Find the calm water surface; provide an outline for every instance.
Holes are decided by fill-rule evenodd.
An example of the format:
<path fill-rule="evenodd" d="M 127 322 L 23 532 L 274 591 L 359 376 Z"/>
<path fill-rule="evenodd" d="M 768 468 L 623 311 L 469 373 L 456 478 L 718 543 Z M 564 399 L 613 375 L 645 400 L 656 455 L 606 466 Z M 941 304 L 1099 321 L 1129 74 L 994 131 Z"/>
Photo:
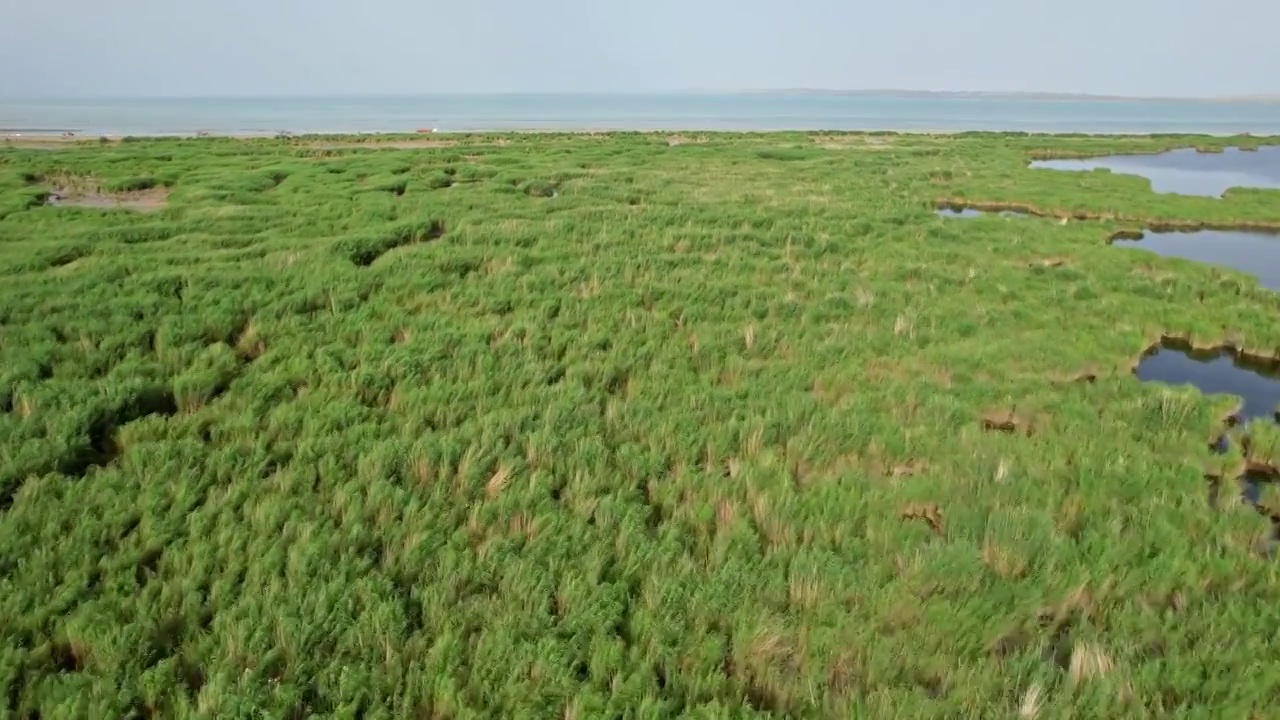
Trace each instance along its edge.
<path fill-rule="evenodd" d="M 1176 257 L 1235 269 L 1255 276 L 1262 287 L 1280 292 L 1280 234 L 1257 232 L 1206 230 L 1190 232 L 1156 232 L 1144 230 L 1142 239 L 1136 241 L 1116 240 L 1115 245 L 1145 249 L 1163 256 Z"/>
<path fill-rule="evenodd" d="M 938 216 L 946 218 L 975 218 L 987 214 L 976 209 L 966 208 L 954 209 L 950 208 L 940 208 L 935 211 Z"/>
<path fill-rule="evenodd" d="M 928 97 L 881 94 L 803 94 L 762 92 L 752 93 L 435 95 L 431 96 L 365 97 L 42 100 L 0 100 L 0 133 L 70 131 L 82 134 L 189 134 L 200 130 L 232 134 L 291 132 L 383 132 L 436 128 L 441 131 L 530 130 L 843 130 L 1024 131 L 1028 132 L 1280 134 L 1280 104 L 1177 101 L 1048 100 L 1024 98 Z"/>
<path fill-rule="evenodd" d="M 949 218 L 977 218 L 991 213 L 971 208 L 951 209 L 953 208 L 940 208 L 935 211 L 938 216 Z M 1002 217 L 1030 217 L 1025 213 L 1020 213 L 1015 211 L 1005 210 L 997 214 Z"/>
<path fill-rule="evenodd" d="M 1132 155 L 1066 160 L 1044 160 L 1031 162 L 1031 168 L 1071 171 L 1089 171 L 1105 168 L 1114 173 L 1140 176 L 1150 180 L 1153 192 L 1219 197 L 1230 187 L 1280 189 L 1280 146 L 1264 146 L 1255 151 L 1243 151 L 1231 147 L 1220 153 L 1200 153 L 1193 149 L 1180 149 L 1153 155 Z"/>
<path fill-rule="evenodd" d="M 1229 351 L 1191 351 L 1175 341 L 1166 341 L 1141 360 L 1137 370 L 1137 378 L 1144 382 L 1158 382 L 1176 386 L 1190 384 L 1205 394 L 1226 394 L 1238 396 L 1244 401 L 1238 415 L 1243 420 L 1273 418 L 1280 407 L 1280 366 L 1239 360 Z"/>

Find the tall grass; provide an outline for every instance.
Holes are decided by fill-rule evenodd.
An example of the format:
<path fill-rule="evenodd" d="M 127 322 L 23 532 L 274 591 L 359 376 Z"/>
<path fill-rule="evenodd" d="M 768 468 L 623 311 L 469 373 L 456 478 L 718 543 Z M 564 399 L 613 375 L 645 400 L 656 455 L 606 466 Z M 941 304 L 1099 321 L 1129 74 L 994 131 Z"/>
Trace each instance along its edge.
<path fill-rule="evenodd" d="M 1255 552 L 1268 520 L 1235 502 L 1214 511 L 1206 501 L 1205 463 L 1218 462 L 1205 445 L 1230 401 L 1136 382 L 1130 368 L 1162 332 L 1280 348 L 1280 301 L 1242 275 L 1108 247 L 1121 223 L 1024 218 L 938 219 L 934 201 L 956 197 L 1168 221 L 1280 221 L 1275 195 L 1243 193 L 1216 200 L 1155 195 L 1132 177 L 1027 171 L 1032 152 L 1143 151 L 1228 140 L 1006 136 L 706 135 L 688 144 L 634 132 L 612 136 L 459 136 L 452 145 L 391 150 L 306 140 L 146 140 L 46 151 L 0 148 L 0 686 L 10 715 L 50 717 L 852 717 L 1143 716 L 1264 714 L 1280 689 L 1276 566 Z M 168 204 L 158 212 L 41 206 L 44 177 L 76 177 L 112 192 L 167 185 Z"/>

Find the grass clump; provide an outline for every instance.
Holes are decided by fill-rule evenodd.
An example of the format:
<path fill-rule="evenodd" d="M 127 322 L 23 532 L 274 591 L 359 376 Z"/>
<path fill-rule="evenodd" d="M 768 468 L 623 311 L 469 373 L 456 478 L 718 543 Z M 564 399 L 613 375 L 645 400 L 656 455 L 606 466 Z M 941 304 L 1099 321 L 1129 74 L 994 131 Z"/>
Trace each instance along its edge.
<path fill-rule="evenodd" d="M 160 186 L 161 182 L 158 178 L 150 176 L 143 176 L 141 177 L 129 177 L 119 180 L 103 184 L 100 189 L 105 192 L 114 193 L 137 192 L 148 190 Z"/>
<path fill-rule="evenodd" d="M 1265 715 L 1280 687 L 1271 643 L 1277 572 L 1259 549 L 1271 519 L 1238 503 L 1205 501 L 1211 470 L 1223 489 L 1277 459 L 1270 434 L 1220 457 L 1207 445 L 1231 402 L 1135 380 L 1132 366 L 1165 333 L 1208 346 L 1245 337 L 1251 352 L 1280 346 L 1280 301 L 1240 274 L 1109 247 L 1113 233 L 1154 223 L 1280 223 L 1280 205 L 1263 192 L 1203 198 L 1157 195 L 1131 178 L 1028 170 L 1033 153 L 1147 152 L 1229 139 L 713 133 L 685 138 L 633 133 L 388 139 L 138 140 L 49 151 L 0 147 L 0 686 L 3 711 L 17 717 L 597 717 L 853 717 Z M 133 192 L 148 178 L 172 190 L 163 212 L 149 215 L 32 203 L 62 177 Z M 944 199 L 1043 210 L 1046 217 L 943 219 L 933 209 Z"/>
<path fill-rule="evenodd" d="M 435 220 L 404 222 L 383 230 L 357 233 L 340 239 L 334 244 L 335 251 L 346 257 L 356 266 L 368 266 L 388 251 L 409 244 L 438 239 L 444 234 L 445 228 L 443 222 Z"/>

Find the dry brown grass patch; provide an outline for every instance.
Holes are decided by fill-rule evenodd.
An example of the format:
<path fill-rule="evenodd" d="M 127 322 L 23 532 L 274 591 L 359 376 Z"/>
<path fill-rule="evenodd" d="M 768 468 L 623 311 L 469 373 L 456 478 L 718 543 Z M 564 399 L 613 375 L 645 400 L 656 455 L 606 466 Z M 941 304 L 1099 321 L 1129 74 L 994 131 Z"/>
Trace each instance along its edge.
<path fill-rule="evenodd" d="M 788 597 L 791 607 L 803 610 L 809 610 L 817 605 L 822 593 L 822 585 L 817 577 L 795 576 L 790 579 L 788 586 Z"/>
<path fill-rule="evenodd" d="M 1005 580 L 1012 581 L 1022 578 L 1026 573 L 1028 563 L 1027 558 L 1015 551 L 986 539 L 984 542 L 981 554 L 985 565 Z"/>
<path fill-rule="evenodd" d="M 1036 421 L 1032 418 L 1012 410 L 995 410 L 985 413 L 980 419 L 980 424 L 983 430 L 994 431 L 1031 436 L 1035 429 Z"/>
<path fill-rule="evenodd" d="M 1042 705 L 1043 687 L 1038 683 L 1033 683 L 1028 689 L 1024 695 L 1019 706 L 1018 717 L 1024 720 L 1033 720 L 1039 716 Z"/>
<path fill-rule="evenodd" d="M 1057 373 L 1050 376 L 1051 382 L 1061 385 L 1066 384 L 1095 384 L 1099 377 L 1099 373 L 1093 368 L 1085 368 L 1075 372 L 1069 372 Z"/>
<path fill-rule="evenodd" d="M 504 466 L 498 468 L 486 483 L 485 490 L 487 496 L 491 499 L 496 497 L 507 484 L 510 480 L 512 475 L 509 469 Z"/>
<path fill-rule="evenodd" d="M 854 656 L 848 650 L 838 654 L 831 664 L 828 671 L 828 683 L 831 690 L 839 696 L 857 687 L 861 684 L 862 669 Z"/>
<path fill-rule="evenodd" d="M 243 362 L 253 362 L 266 353 L 266 344 L 252 318 L 240 330 L 234 344 L 234 350 Z"/>
<path fill-rule="evenodd" d="M 893 149 L 895 144 L 893 138 L 865 135 L 849 135 L 821 134 L 810 136 L 810 140 L 821 148 L 831 150 L 853 150 L 876 151 Z"/>
<path fill-rule="evenodd" d="M 1110 674 L 1115 668 L 1115 664 L 1106 652 L 1099 645 L 1083 642 L 1077 642 L 1072 649 L 1069 665 L 1069 675 L 1073 684 L 1079 684 L 1089 680 L 1102 678 Z"/>
<path fill-rule="evenodd" d="M 1056 268 L 1064 266 L 1068 264 L 1068 259 L 1060 256 L 1052 256 L 1050 257 L 1044 257 L 1033 260 L 1028 263 L 1028 267 L 1051 268 Z"/>
<path fill-rule="evenodd" d="M 717 529 L 722 532 L 731 529 L 737 520 L 737 504 L 733 499 L 726 498 L 721 500 L 717 503 L 716 510 L 716 517 Z"/>
<path fill-rule="evenodd" d="M 903 521 L 923 520 L 935 534 L 940 536 L 944 534 L 943 515 L 937 503 L 911 503 L 904 508 L 898 517 Z"/>
<path fill-rule="evenodd" d="M 536 519 L 530 517 L 524 513 L 520 512 L 513 516 L 509 522 L 509 530 L 512 535 L 521 535 L 527 540 L 532 540 L 537 530 L 537 524 Z"/>
<path fill-rule="evenodd" d="M 704 144 L 709 142 L 709 138 L 704 135 L 691 136 L 680 134 L 667 135 L 665 141 L 669 147 L 674 147 L 687 144 Z"/>
<path fill-rule="evenodd" d="M 18 391 L 12 401 L 13 410 L 20 419 L 27 419 L 34 413 L 34 404 L 29 395 Z"/>
<path fill-rule="evenodd" d="M 305 143 L 306 147 L 325 150 L 344 149 L 432 149 L 452 147 L 458 144 L 457 140 L 429 139 L 390 140 L 348 141 L 337 142 L 331 141 L 313 141 Z"/>
<path fill-rule="evenodd" d="M 913 459 L 909 459 L 903 463 L 892 466 L 887 473 L 890 477 L 895 479 L 905 477 L 910 477 L 918 474 L 927 468 L 927 464 L 925 462 Z"/>

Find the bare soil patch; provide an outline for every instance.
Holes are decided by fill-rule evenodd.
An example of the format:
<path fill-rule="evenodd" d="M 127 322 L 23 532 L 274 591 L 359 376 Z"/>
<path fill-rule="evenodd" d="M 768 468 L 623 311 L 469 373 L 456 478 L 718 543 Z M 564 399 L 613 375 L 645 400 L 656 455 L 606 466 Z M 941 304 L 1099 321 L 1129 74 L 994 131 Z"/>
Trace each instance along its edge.
<path fill-rule="evenodd" d="M 45 204 L 51 206 L 115 209 L 125 209 L 141 212 L 151 212 L 160 210 L 167 206 L 169 190 L 161 186 L 145 190 L 112 193 L 103 191 L 72 188 L 57 188 L 45 199 Z"/>
<path fill-rule="evenodd" d="M 94 137 L 90 136 L 60 136 L 48 134 L 39 134 L 35 135 L 6 135 L 0 141 L 0 147 L 4 147 L 37 150 L 53 150 L 82 148 L 89 145 L 112 145 L 117 144 L 121 141 L 121 137 L 111 136 Z"/>
<path fill-rule="evenodd" d="M 858 150 L 871 151 L 888 150 L 894 147 L 893 139 L 887 137 L 864 135 L 813 135 L 810 139 L 821 148 L 833 150 Z"/>
<path fill-rule="evenodd" d="M 456 140 L 433 139 L 413 139 L 409 140 L 375 141 L 361 142 L 357 141 L 339 142 L 314 142 L 306 143 L 308 147 L 320 149 L 431 149 L 451 147 L 457 144 Z"/>
<path fill-rule="evenodd" d="M 980 418 L 980 424 L 983 430 L 1017 434 L 1033 435 L 1036 422 L 1031 418 L 1011 410 L 994 410 L 986 413 Z"/>
<path fill-rule="evenodd" d="M 889 477 L 894 478 L 912 477 L 920 473 L 927 468 L 927 464 L 921 461 L 910 459 L 903 463 L 895 465 L 888 470 Z"/>
<path fill-rule="evenodd" d="M 1056 384 L 1092 384 L 1097 382 L 1099 375 L 1094 369 L 1084 369 L 1073 373 L 1062 373 L 1052 377 L 1052 381 Z"/>
<path fill-rule="evenodd" d="M 1043 257 L 1032 260 L 1027 263 L 1028 267 L 1033 268 L 1055 268 L 1062 267 L 1068 264 L 1067 258 L 1056 256 L 1050 256 L 1048 257 Z"/>

